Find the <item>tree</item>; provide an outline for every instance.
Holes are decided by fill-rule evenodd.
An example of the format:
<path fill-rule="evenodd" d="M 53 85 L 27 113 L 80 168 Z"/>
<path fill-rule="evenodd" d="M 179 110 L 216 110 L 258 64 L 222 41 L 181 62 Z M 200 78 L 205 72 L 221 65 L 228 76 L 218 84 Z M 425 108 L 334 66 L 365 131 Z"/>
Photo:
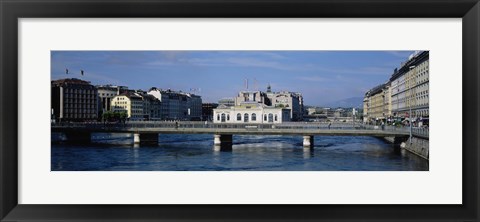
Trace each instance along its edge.
<path fill-rule="evenodd" d="M 107 111 L 103 113 L 102 116 L 103 121 L 105 122 L 109 121 L 108 122 L 112 121 L 113 117 L 114 117 L 114 113 L 111 111 Z"/>
<path fill-rule="evenodd" d="M 123 112 L 119 113 L 119 120 L 123 122 L 124 123 L 125 123 L 128 116 L 127 112 Z"/>

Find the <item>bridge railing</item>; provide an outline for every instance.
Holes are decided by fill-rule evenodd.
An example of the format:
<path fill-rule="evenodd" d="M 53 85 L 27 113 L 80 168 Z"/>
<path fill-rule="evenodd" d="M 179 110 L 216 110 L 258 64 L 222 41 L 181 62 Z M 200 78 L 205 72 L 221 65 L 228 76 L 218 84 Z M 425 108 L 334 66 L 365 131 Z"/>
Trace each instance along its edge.
<path fill-rule="evenodd" d="M 288 122 L 279 124 L 265 123 L 218 123 L 195 121 L 181 121 L 177 122 L 167 121 L 142 121 L 136 122 L 130 121 L 132 122 L 120 123 L 104 123 L 100 122 L 80 123 L 70 122 L 56 123 L 52 123 L 52 127 L 65 128 L 85 128 L 94 130 L 97 129 L 120 129 L 143 128 L 164 128 L 168 129 L 179 128 L 183 129 L 188 128 L 203 129 L 207 128 L 222 129 L 245 129 L 249 130 L 268 129 L 288 129 L 309 130 L 320 129 L 343 130 L 350 130 L 354 129 L 359 130 L 375 130 L 394 131 L 406 133 L 410 131 L 410 127 L 381 126 L 367 125 L 359 123 L 340 123 L 332 122 L 334 123 L 312 122 Z M 415 127 L 411 129 L 414 136 L 429 137 L 429 128 L 421 128 Z"/>
<path fill-rule="evenodd" d="M 344 123 L 336 123 L 332 124 L 324 123 L 294 122 L 277 124 L 267 123 L 214 123 L 210 122 L 188 121 L 175 122 L 165 121 L 144 121 L 140 122 L 112 123 L 91 122 L 89 123 L 78 123 L 72 122 L 56 123 L 52 123 L 52 127 L 81 128 L 89 128 L 93 129 L 98 128 L 166 128 L 220 128 L 249 129 L 325 129 L 365 129 L 365 127 L 360 124 Z"/>
<path fill-rule="evenodd" d="M 409 133 L 410 131 L 410 127 L 408 126 L 383 126 L 383 128 L 382 130 L 382 126 L 366 125 L 364 125 L 365 129 L 369 129 L 391 131 L 402 132 Z M 415 136 L 425 137 L 428 138 L 429 136 L 429 128 L 417 127 L 412 127 L 412 135 Z"/>

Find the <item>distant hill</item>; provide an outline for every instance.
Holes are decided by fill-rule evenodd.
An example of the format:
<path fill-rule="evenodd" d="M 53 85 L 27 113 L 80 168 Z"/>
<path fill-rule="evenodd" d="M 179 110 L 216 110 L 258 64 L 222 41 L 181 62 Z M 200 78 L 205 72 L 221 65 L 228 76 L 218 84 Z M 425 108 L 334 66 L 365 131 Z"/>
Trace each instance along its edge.
<path fill-rule="evenodd" d="M 321 106 L 325 107 L 330 107 L 334 108 L 338 107 L 349 108 L 363 108 L 363 97 L 353 97 L 349 98 L 332 102 L 328 103 L 327 103 L 324 105 Z"/>

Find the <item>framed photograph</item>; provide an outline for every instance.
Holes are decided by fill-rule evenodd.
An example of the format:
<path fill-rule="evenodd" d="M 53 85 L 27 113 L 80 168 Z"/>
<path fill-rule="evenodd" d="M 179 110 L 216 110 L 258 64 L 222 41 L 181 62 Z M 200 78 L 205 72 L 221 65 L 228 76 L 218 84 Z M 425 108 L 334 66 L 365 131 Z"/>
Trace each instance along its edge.
<path fill-rule="evenodd" d="M 0 221 L 69 221 L 126 220 L 193 221 L 197 220 L 352 221 L 370 220 L 401 221 L 479 221 L 478 111 L 479 37 L 480 6 L 476 0 L 460 1 L 302 1 L 241 2 L 233 1 L 101 1 L 1 1 L 2 33 L 0 129 L 1 154 Z"/>

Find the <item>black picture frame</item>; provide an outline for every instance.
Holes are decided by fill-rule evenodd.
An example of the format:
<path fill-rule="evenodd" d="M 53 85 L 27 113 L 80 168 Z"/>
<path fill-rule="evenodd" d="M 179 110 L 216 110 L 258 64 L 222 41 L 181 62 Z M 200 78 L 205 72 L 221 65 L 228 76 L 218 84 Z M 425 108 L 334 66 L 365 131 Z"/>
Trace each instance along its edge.
<path fill-rule="evenodd" d="M 364 1 L 352 0 L 222 0 L 145 0 L 141 1 L 129 0 L 112 1 L 74 0 L 15 0 L 0 0 L 1 29 L 0 120 L 0 215 L 1 221 L 150 221 L 192 221 L 196 220 L 209 221 L 213 220 L 224 221 L 368 221 L 376 220 L 383 221 L 479 221 L 479 154 L 478 125 L 479 100 L 480 6 L 477 0 L 368 0 Z M 202 17 L 223 18 L 232 17 L 287 18 L 301 17 L 305 18 L 318 17 L 424 18 L 462 18 L 463 62 L 462 68 L 463 136 L 463 176 L 463 204 L 459 205 L 28 205 L 18 204 L 18 94 L 18 18 L 76 18 L 78 17 L 96 18 L 171 17 Z"/>

